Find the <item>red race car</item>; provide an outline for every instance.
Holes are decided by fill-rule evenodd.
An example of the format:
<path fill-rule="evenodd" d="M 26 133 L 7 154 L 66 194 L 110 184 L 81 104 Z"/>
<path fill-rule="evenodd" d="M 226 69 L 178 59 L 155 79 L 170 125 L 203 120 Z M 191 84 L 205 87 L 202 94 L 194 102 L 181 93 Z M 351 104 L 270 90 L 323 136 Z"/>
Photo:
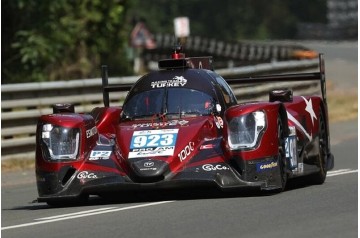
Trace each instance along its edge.
<path fill-rule="evenodd" d="M 160 189 L 184 187 L 193 188 L 197 186 L 214 186 L 224 190 L 250 188 L 280 192 L 284 190 L 288 179 L 301 176 L 311 178 L 312 183 L 321 184 L 325 181 L 327 171 L 334 167 L 334 158 L 330 151 L 329 130 L 323 61 L 320 54 L 320 72 L 266 76 L 225 80 L 212 70 L 212 57 L 185 58 L 183 54 L 175 52 L 170 59 L 159 61 L 159 70 L 145 75 L 132 85 L 108 85 L 107 70 L 103 65 L 103 83 L 104 107 L 96 107 L 88 114 L 74 113 L 74 105 L 54 104 L 53 114 L 41 116 L 37 124 L 36 155 L 36 175 L 39 198 L 37 202 L 46 202 L 51 205 L 63 204 L 86 198 L 90 195 L 125 194 L 129 191 L 145 189 Z M 269 100 L 239 104 L 229 85 L 281 81 L 320 80 L 322 96 L 293 96 L 292 91 L 287 89 L 269 91 Z M 122 106 L 109 106 L 109 92 L 130 90 Z"/>

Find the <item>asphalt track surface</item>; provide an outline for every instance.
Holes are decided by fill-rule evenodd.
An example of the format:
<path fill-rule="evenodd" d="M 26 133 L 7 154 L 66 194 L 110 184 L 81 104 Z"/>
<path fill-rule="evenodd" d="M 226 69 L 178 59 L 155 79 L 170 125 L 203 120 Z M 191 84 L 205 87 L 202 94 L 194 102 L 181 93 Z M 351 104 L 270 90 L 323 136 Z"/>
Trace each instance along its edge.
<path fill-rule="evenodd" d="M 247 191 L 228 193 L 221 193 L 211 190 L 184 191 L 138 194 L 119 200 L 109 201 L 96 198 L 91 198 L 89 203 L 82 206 L 59 208 L 52 208 L 43 203 L 31 203 L 37 196 L 34 171 L 25 171 L 18 173 L 2 173 L 1 224 L 1 237 L 103 237 L 241 237 L 357 237 L 358 231 L 358 124 L 357 119 L 345 122 L 333 123 L 331 127 L 331 138 L 332 150 L 335 156 L 335 168 L 329 172 L 326 182 L 322 185 L 312 185 L 299 179 L 291 181 L 285 192 L 273 195 L 266 195 Z M 352 85 L 357 84 L 357 75 L 354 82 L 346 82 Z M 337 58 L 332 62 L 339 62 Z"/>

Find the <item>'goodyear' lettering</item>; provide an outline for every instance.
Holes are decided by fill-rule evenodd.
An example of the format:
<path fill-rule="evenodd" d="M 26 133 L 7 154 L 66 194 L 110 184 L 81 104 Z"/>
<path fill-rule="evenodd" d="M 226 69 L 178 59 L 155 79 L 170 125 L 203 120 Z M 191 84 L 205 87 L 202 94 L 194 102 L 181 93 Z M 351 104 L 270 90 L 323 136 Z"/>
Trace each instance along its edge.
<path fill-rule="evenodd" d="M 256 166 L 258 172 L 266 170 L 272 169 L 278 166 L 278 162 L 273 161 L 271 162 L 266 162 L 258 163 Z"/>

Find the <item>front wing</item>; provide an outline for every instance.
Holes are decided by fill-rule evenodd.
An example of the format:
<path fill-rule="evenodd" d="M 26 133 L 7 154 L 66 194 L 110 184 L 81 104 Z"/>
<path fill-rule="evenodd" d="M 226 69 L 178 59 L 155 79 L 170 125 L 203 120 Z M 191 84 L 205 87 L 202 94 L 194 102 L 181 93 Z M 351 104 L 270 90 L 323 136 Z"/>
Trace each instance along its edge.
<path fill-rule="evenodd" d="M 115 195 L 120 195 L 132 190 L 149 190 L 179 188 L 183 188 L 192 189 L 198 187 L 214 187 L 225 191 L 237 189 L 252 189 L 267 190 L 280 188 L 279 183 L 280 180 L 278 162 L 273 159 L 266 159 L 264 160 L 252 161 L 245 164 L 243 170 L 249 172 L 245 174 L 240 174 L 231 163 L 226 163 L 204 164 L 187 168 L 176 174 L 171 173 L 162 180 L 153 182 L 135 182 L 128 176 L 123 176 L 117 173 L 112 172 L 90 171 L 76 171 L 64 185 L 57 182 L 63 179 L 59 173 L 54 173 L 38 172 L 38 187 L 40 196 L 37 202 L 46 202 L 59 199 L 76 198 L 85 195 L 98 195 L 111 193 Z"/>

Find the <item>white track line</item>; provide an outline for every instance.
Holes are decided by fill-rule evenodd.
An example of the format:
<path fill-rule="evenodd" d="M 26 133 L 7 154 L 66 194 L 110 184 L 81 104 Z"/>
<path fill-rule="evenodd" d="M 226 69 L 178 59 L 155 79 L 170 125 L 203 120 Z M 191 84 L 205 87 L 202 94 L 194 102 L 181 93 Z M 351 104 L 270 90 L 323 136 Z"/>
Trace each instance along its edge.
<path fill-rule="evenodd" d="M 163 202 L 158 202 L 150 203 L 139 205 L 132 206 L 119 208 L 115 207 L 106 208 L 100 209 L 96 209 L 82 212 L 66 214 L 61 215 L 57 216 L 48 217 L 37 219 L 35 219 L 39 221 L 27 223 L 12 226 L 2 227 L 1 230 L 5 230 L 17 228 L 24 227 L 32 226 L 41 224 L 55 222 L 65 220 L 73 219 L 83 217 L 96 215 L 127 210 L 145 207 L 159 205 L 167 203 L 174 202 L 175 201 L 161 201 Z"/>
<path fill-rule="evenodd" d="M 358 172 L 357 168 L 356 170 L 350 169 L 341 169 L 339 170 L 330 171 L 327 173 L 327 177 L 330 177 L 340 175 L 348 174 L 352 173 L 356 173 Z"/>
<path fill-rule="evenodd" d="M 61 215 L 48 217 L 35 219 L 36 220 L 49 220 L 56 219 L 64 217 L 70 217 L 82 214 L 88 214 L 101 211 L 113 209 L 117 209 L 119 207 L 109 207 L 107 208 L 103 208 L 90 210 L 73 213 L 70 213 Z"/>
<path fill-rule="evenodd" d="M 26 223 L 22 224 L 4 227 L 1 228 L 1 230 L 5 230 L 18 228 L 32 226 L 41 224 L 54 222 L 73 219 L 83 217 L 96 215 L 108 213 L 120 211 L 133 209 L 151 206 L 159 205 L 167 203 L 174 202 L 175 201 L 161 201 L 163 202 L 158 202 L 150 203 L 139 205 L 132 206 L 119 208 L 117 207 L 110 207 L 90 210 L 78 212 L 59 215 L 35 219 L 35 222 Z M 347 169 L 341 169 L 339 170 L 330 171 L 327 173 L 327 177 L 329 177 L 347 174 L 353 173 L 357 173 L 358 171 L 359 170 Z"/>

